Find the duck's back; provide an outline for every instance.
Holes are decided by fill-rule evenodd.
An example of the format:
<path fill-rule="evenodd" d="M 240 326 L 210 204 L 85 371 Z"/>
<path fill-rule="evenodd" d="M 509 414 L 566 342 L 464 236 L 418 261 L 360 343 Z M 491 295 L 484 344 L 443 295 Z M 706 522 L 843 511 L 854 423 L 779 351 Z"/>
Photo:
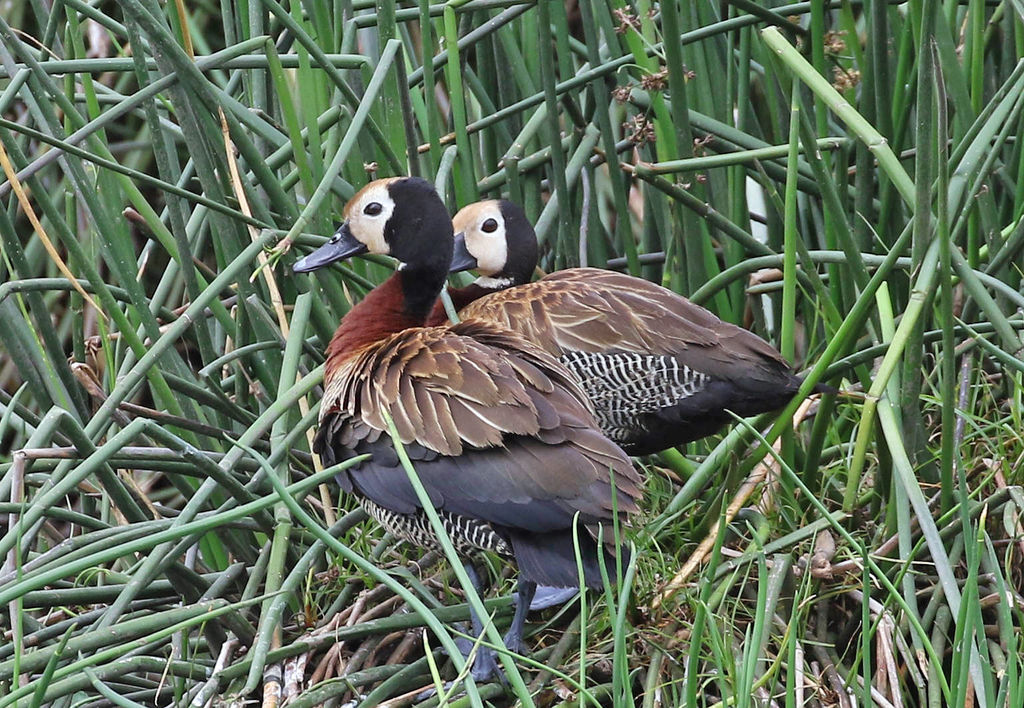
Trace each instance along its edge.
<path fill-rule="evenodd" d="M 776 350 L 753 333 L 726 322 L 683 297 L 643 279 L 601 269 L 579 268 L 555 272 L 540 280 L 481 297 L 460 310 L 460 318 L 493 322 L 512 329 L 558 358 L 578 377 L 595 407 L 602 430 L 632 454 L 644 454 L 707 436 L 732 419 L 726 409 L 745 416 L 778 408 L 797 390 L 800 381 Z"/>

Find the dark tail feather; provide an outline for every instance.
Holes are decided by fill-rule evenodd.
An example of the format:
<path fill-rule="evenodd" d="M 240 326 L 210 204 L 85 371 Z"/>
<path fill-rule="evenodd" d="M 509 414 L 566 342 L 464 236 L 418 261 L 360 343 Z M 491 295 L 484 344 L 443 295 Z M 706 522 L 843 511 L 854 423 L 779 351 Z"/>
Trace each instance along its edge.
<path fill-rule="evenodd" d="M 559 532 L 538 534 L 512 532 L 510 536 L 521 577 L 539 584 L 558 588 L 578 587 L 577 563 L 571 530 Z M 610 579 L 614 582 L 616 575 L 616 557 L 604 544 L 600 544 L 583 528 L 578 532 L 585 583 L 589 588 L 598 589 L 604 587 L 598 557 L 599 552 L 603 553 L 606 570 Z M 623 567 L 629 562 L 629 549 L 623 545 L 620 549 Z"/>
<path fill-rule="evenodd" d="M 840 393 L 840 390 L 823 382 L 818 382 L 814 387 L 811 393 L 828 394 L 836 394 Z M 793 375 L 789 386 L 790 392 L 790 397 L 796 392 L 804 381 L 804 377 Z"/>
<path fill-rule="evenodd" d="M 829 394 L 833 394 L 831 395 L 839 394 L 840 390 L 834 387 L 824 383 L 819 382 L 815 386 L 812 393 Z"/>
<path fill-rule="evenodd" d="M 789 398 L 797 391 L 804 381 L 805 376 L 796 375 L 792 375 L 788 386 L 787 387 Z M 825 383 L 819 382 L 812 389 L 811 393 L 828 394 L 838 394 L 840 390 Z"/>

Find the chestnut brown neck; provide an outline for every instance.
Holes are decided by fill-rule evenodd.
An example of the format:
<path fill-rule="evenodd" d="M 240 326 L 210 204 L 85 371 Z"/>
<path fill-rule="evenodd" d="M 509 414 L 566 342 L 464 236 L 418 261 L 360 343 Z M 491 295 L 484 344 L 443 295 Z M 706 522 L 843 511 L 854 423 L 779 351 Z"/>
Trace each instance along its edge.
<path fill-rule="evenodd" d="M 424 326 L 441 286 L 441 281 L 434 285 L 430 274 L 407 269 L 395 273 L 374 289 L 344 316 L 327 349 L 326 378 L 330 377 L 343 362 L 367 346 L 408 328 Z"/>

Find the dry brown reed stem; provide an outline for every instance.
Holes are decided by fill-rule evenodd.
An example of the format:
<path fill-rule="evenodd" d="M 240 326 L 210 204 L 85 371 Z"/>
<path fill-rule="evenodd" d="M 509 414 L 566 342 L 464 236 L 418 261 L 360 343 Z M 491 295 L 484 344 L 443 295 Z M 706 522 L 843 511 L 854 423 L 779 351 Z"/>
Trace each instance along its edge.
<path fill-rule="evenodd" d="M 687 580 L 712 551 L 715 545 L 720 525 L 723 521 L 727 524 L 731 522 L 757 488 L 769 475 L 774 457 L 768 456 L 765 460 L 756 465 L 727 506 L 724 517 L 712 525 L 706 537 L 652 603 L 652 610 L 656 610 L 684 586 Z M 782 442 L 777 440 L 773 445 L 773 449 L 778 452 Z"/>
<path fill-rule="evenodd" d="M 758 487 L 765 481 L 770 480 L 758 506 L 763 513 L 771 508 L 774 488 L 777 484 L 781 470 L 776 457 L 781 448 L 781 440 L 776 440 L 772 447 L 776 454 L 767 456 L 754 467 L 747 479 L 741 486 L 726 509 L 724 523 L 730 523 Z M 715 545 L 721 520 L 713 524 L 708 534 L 687 561 L 652 603 L 652 610 L 656 610 L 676 593 L 711 552 Z M 816 397 L 810 397 L 803 402 L 794 414 L 792 422 L 794 429 L 803 421 L 816 401 Z"/>

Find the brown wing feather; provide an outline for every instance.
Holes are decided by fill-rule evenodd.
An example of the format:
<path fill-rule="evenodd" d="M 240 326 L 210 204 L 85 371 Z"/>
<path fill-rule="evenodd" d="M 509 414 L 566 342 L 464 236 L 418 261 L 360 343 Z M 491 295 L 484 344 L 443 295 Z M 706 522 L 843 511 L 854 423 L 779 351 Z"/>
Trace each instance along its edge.
<path fill-rule="evenodd" d="M 474 488 L 468 491 L 498 502 L 503 496 L 519 499 L 552 500 L 567 504 L 566 513 L 578 510 L 591 520 L 610 519 L 611 507 L 610 471 L 615 476 L 620 513 L 635 511 L 641 479 L 621 449 L 598 432 L 591 405 L 571 373 L 550 355 L 511 332 L 489 323 L 469 321 L 454 325 L 408 329 L 362 351 L 345 362 L 326 383 L 321 411 L 322 443 L 357 450 L 362 442 L 387 438 L 385 412 L 392 418 L 404 445 L 417 445 L 454 461 L 446 469 Z M 501 470 L 502 479 L 478 480 L 485 469 Z M 430 481 L 436 488 L 458 487 L 459 480 Z"/>
<path fill-rule="evenodd" d="M 707 310 L 672 292 L 647 281 L 611 271 L 589 268 L 579 268 L 555 272 L 538 281 L 488 295 L 471 303 L 459 312 L 463 320 L 479 319 L 500 324 L 517 332 L 552 354 L 561 355 L 569 351 L 600 352 L 616 350 L 673 356 L 682 363 L 719 378 L 730 379 L 732 373 L 747 375 L 751 366 L 788 370 L 788 366 L 775 349 L 754 334 L 721 320 Z"/>
<path fill-rule="evenodd" d="M 405 330 L 357 353 L 336 370 L 326 384 L 316 451 L 342 455 L 361 451 L 373 453 L 374 459 L 344 473 L 351 482 L 342 486 L 407 510 L 418 506 L 416 498 L 390 449 L 384 412 L 391 416 L 403 444 L 418 452 L 417 472 L 438 508 L 503 525 L 535 531 L 569 528 L 573 512 L 581 512 L 585 524 L 607 523 L 612 517 L 612 496 L 621 515 L 636 511 L 641 487 L 640 477 L 624 452 L 599 432 L 588 399 L 570 373 L 548 353 L 511 332 L 488 323 L 466 322 L 456 325 Z"/>

